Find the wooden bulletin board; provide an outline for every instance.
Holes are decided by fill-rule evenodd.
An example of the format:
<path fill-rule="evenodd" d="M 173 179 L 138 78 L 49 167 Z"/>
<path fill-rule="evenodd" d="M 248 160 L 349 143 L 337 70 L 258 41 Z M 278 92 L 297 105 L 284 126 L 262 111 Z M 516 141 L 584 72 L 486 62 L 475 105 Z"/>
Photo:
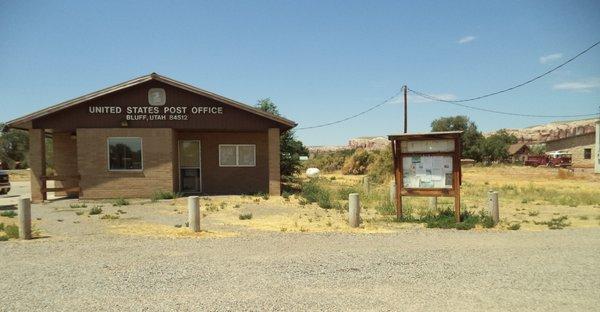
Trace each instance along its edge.
<path fill-rule="evenodd" d="M 396 209 L 398 218 L 403 217 L 402 204 L 402 197 L 407 196 L 446 197 L 455 197 L 455 215 L 457 222 L 460 222 L 460 195 L 461 173 L 460 155 L 461 144 L 460 139 L 461 131 L 450 131 L 448 132 L 435 132 L 420 134 L 410 134 L 388 135 L 392 145 L 395 181 L 396 185 Z"/>

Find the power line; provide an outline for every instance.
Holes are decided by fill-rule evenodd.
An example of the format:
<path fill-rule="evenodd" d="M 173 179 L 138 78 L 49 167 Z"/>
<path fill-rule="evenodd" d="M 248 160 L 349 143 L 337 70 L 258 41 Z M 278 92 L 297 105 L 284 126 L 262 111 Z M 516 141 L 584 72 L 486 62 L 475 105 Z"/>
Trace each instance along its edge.
<path fill-rule="evenodd" d="M 587 52 L 593 48 L 600 44 L 600 40 L 571 58 L 557 66 L 541 74 L 526 81 L 505 89 L 493 92 L 479 96 L 471 98 L 456 100 L 447 100 L 436 97 L 422 92 L 418 92 L 410 89 L 408 90 L 420 96 L 431 100 L 450 103 L 456 103 L 472 101 L 492 96 L 513 90 L 520 87 L 524 86 L 537 80 L 555 71 L 571 62 Z"/>
<path fill-rule="evenodd" d="M 331 122 L 321 124 L 313 126 L 304 127 L 296 129 L 297 130 L 303 130 L 319 128 L 328 126 L 340 123 L 360 116 L 365 114 L 389 102 L 397 97 L 404 92 L 404 87 L 402 87 L 400 91 L 399 91 L 395 94 L 384 101 L 378 104 L 358 113 L 339 120 Z"/>
<path fill-rule="evenodd" d="M 525 114 L 515 113 L 495 110 L 471 106 L 464 104 L 452 102 L 447 102 L 447 103 L 458 106 L 470 109 L 487 112 L 515 116 L 529 117 L 552 118 L 565 118 L 584 117 L 599 116 L 598 113 L 585 114 L 565 115 L 547 115 Z M 407 89 L 411 92 L 417 95 L 425 98 L 430 99 L 426 94 L 422 94 L 419 92 L 409 89 Z"/>
<path fill-rule="evenodd" d="M 321 124 L 313 126 L 298 128 L 295 130 L 305 130 L 325 127 L 328 126 L 338 124 L 365 114 L 389 102 L 399 96 L 403 92 L 405 88 L 409 91 L 421 97 L 435 101 L 444 102 L 470 109 L 506 115 L 530 117 L 566 118 L 577 117 L 583 117 L 596 116 L 597 114 L 556 115 L 545 115 L 523 114 L 499 111 L 471 106 L 459 103 L 482 99 L 488 97 L 510 91 L 533 82 L 553 72 L 566 65 L 600 44 L 600 40 L 566 61 L 555 67 L 531 79 L 511 87 L 494 92 L 471 98 L 458 100 L 446 100 L 431 95 L 404 87 L 391 97 L 378 104 L 358 113 L 336 121 Z"/>

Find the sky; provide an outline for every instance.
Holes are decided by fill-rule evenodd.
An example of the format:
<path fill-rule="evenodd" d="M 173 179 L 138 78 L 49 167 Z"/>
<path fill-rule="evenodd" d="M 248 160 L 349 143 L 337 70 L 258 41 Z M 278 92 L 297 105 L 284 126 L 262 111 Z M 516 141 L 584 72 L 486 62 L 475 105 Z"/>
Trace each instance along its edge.
<path fill-rule="evenodd" d="M 262 98 L 271 98 L 284 116 L 297 122 L 301 128 L 343 119 L 383 102 L 399 92 L 403 86 L 446 99 L 468 98 L 506 88 L 529 79 L 552 68 L 600 40 L 600 1 L 246 1 L 0 1 L 0 121 L 6 121 L 81 95 L 140 76 L 155 72 L 250 105 Z M 525 114 L 558 115 L 588 114 L 600 111 L 600 45 L 573 62 L 534 83 L 504 94 L 467 103 L 482 108 Z M 306 145 L 344 145 L 352 137 L 396 134 L 403 130 L 403 104 L 400 96 L 362 116 L 328 127 L 295 132 Z M 569 118 L 539 118 L 508 116 L 470 110 L 445 103 L 427 101 L 409 93 L 408 132 L 429 132 L 431 120 L 445 116 L 466 115 L 483 131 L 530 126 Z"/>

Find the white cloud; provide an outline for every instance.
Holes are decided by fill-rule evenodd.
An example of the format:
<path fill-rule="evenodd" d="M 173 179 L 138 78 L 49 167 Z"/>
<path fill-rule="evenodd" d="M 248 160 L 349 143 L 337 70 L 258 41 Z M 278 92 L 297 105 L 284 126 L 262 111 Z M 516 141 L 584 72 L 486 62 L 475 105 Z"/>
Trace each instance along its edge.
<path fill-rule="evenodd" d="M 464 44 L 472 41 L 476 39 L 476 37 L 474 36 L 467 36 L 460 38 L 458 41 L 459 44 Z"/>
<path fill-rule="evenodd" d="M 408 100 L 409 104 L 412 103 L 423 103 L 432 102 L 433 100 L 426 98 L 413 94 L 409 94 L 409 98 Z M 440 94 L 431 94 L 431 96 L 439 99 L 446 100 L 455 100 L 457 99 L 456 95 L 447 93 L 442 93 Z M 399 103 L 403 103 L 403 100 L 399 102 Z"/>
<path fill-rule="evenodd" d="M 563 54 L 561 53 L 556 53 L 552 54 L 539 57 L 539 61 L 541 64 L 545 64 L 559 59 L 562 58 Z"/>
<path fill-rule="evenodd" d="M 585 79 L 584 80 L 565 82 L 553 85 L 553 89 L 558 90 L 576 91 L 583 92 L 588 92 L 592 90 L 590 89 L 600 88 L 600 78 L 596 77 Z"/>

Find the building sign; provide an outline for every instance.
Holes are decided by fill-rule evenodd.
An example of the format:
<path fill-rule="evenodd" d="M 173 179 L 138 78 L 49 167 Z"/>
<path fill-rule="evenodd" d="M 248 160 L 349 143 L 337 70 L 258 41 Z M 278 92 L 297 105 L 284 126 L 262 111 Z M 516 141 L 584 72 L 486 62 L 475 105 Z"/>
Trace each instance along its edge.
<path fill-rule="evenodd" d="M 143 120 L 147 121 L 160 120 L 169 120 L 173 121 L 180 120 L 189 120 L 190 117 L 194 115 L 219 115 L 223 114 L 223 107 L 217 106 L 165 106 L 161 107 L 157 106 L 129 106 L 125 107 L 115 106 L 90 106 L 87 111 L 91 114 L 106 115 L 110 114 L 115 115 L 124 115 L 125 120 Z"/>
<path fill-rule="evenodd" d="M 223 114 L 223 107 L 219 106 L 165 106 L 166 102 L 166 94 L 164 89 L 160 88 L 151 88 L 148 92 L 148 104 L 151 106 L 128 106 L 124 107 L 118 106 L 89 106 L 88 111 L 90 114 L 105 115 L 124 115 L 124 119 L 130 121 L 152 121 L 156 120 L 165 121 L 182 121 L 189 120 L 191 116 L 198 115 L 219 115 Z"/>

